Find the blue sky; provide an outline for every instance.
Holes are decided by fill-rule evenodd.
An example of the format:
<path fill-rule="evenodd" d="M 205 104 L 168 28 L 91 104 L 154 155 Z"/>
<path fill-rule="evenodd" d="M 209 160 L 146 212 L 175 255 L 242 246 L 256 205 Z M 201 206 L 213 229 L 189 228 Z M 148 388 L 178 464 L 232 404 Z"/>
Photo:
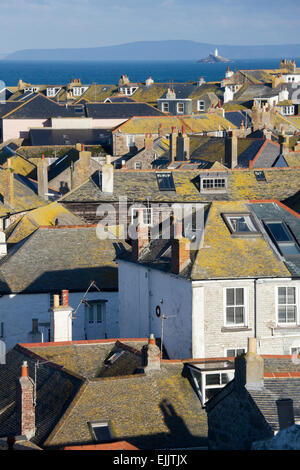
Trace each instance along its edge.
<path fill-rule="evenodd" d="M 0 40 L 1 38 L 0 53 L 6 53 L 21 49 L 38 48 L 91 47 L 119 44 L 143 40 L 185 39 L 208 43 L 252 45 L 299 43 L 300 7 L 300 0 L 148 0 L 0 0 L 1 16 Z"/>

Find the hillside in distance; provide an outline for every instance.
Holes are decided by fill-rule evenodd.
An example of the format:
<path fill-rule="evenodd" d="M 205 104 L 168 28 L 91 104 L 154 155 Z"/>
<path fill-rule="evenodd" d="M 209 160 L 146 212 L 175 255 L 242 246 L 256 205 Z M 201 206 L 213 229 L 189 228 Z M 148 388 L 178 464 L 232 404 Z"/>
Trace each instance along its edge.
<path fill-rule="evenodd" d="M 210 44 L 201 43 L 187 40 L 170 40 L 166 41 L 143 41 L 111 46 L 89 48 L 59 49 L 27 49 L 14 52 L 5 56 L 4 60 L 20 61 L 49 60 L 77 61 L 88 60 L 113 60 L 117 61 L 124 60 L 193 60 L 197 61 L 208 56 L 217 47 L 221 55 L 230 59 L 241 59 L 290 58 L 292 59 L 300 57 L 300 44 L 283 45 L 249 46 Z"/>

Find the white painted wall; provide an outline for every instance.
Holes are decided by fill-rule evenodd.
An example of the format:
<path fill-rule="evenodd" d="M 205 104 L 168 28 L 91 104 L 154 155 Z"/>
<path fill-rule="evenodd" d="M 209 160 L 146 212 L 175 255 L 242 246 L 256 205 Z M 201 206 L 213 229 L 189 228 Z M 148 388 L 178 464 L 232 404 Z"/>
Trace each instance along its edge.
<path fill-rule="evenodd" d="M 174 275 L 131 263 L 119 260 L 119 321 L 121 337 L 145 337 L 152 333 L 157 337 L 161 337 L 162 319 L 156 316 L 156 307 L 160 306 L 162 314 L 168 317 L 164 322 L 164 343 L 170 358 L 190 358 L 192 354 L 192 288 L 191 283 Z"/>
<path fill-rule="evenodd" d="M 4 322 L 4 338 L 0 338 L 6 343 L 6 348 L 9 349 L 19 342 L 28 342 L 32 339 L 29 335 L 32 329 L 32 318 L 38 318 L 40 323 L 50 322 L 50 313 L 48 310 L 50 307 L 50 298 L 49 294 L 15 294 L 0 296 L 0 322 Z M 87 300 L 107 300 L 106 307 L 106 332 L 108 338 L 114 338 L 119 337 L 118 312 L 118 292 L 92 292 L 87 294 Z M 73 320 L 72 333 L 73 331 L 73 340 L 92 339 L 100 339 L 104 338 L 101 325 L 95 324 L 92 332 L 89 324 L 87 339 L 85 336 L 85 306 L 81 305 L 77 312 L 76 319 Z M 69 293 L 69 302 L 71 307 L 75 310 L 85 292 Z M 48 341 L 48 337 L 47 328 L 44 328 L 44 341 Z"/>
<path fill-rule="evenodd" d="M 79 117 L 77 118 L 52 118 L 51 120 L 52 128 L 55 129 L 90 129 L 94 127 L 93 124 L 93 118 Z"/>

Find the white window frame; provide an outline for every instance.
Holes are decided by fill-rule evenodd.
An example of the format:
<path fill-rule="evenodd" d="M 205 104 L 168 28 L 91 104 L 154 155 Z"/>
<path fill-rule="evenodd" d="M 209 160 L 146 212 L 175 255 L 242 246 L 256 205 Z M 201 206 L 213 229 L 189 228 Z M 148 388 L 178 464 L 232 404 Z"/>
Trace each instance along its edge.
<path fill-rule="evenodd" d="M 227 189 L 227 178 L 221 177 L 202 177 L 204 178 L 200 178 L 200 190 L 203 191 L 207 191 L 211 192 L 218 191 L 216 192 L 222 191 L 226 191 Z M 213 187 L 211 188 L 204 188 L 203 186 L 203 182 L 207 180 L 209 180 L 213 181 Z M 223 187 L 216 187 L 214 182 L 218 180 L 224 180 L 225 184 L 225 186 Z"/>
<path fill-rule="evenodd" d="M 135 145 L 135 135 L 127 134 L 126 137 L 126 143 L 129 148 L 134 147 Z"/>
<path fill-rule="evenodd" d="M 100 324 L 104 323 L 105 319 L 105 303 L 102 299 L 98 301 L 87 301 L 86 310 L 87 314 L 87 322 L 89 325 L 96 324 Z M 99 321 L 98 312 L 98 306 L 100 306 L 100 319 Z M 95 312 L 95 308 L 96 306 L 96 310 Z"/>
<path fill-rule="evenodd" d="M 224 358 L 225 357 L 237 357 L 237 350 L 242 350 L 245 352 L 241 354 L 243 354 L 247 352 L 247 348 L 245 347 L 232 347 L 230 348 L 225 348 Z M 228 351 L 231 351 L 229 350 L 234 350 L 235 352 L 234 356 L 228 356 Z"/>
<path fill-rule="evenodd" d="M 167 102 L 162 102 L 162 112 L 169 112 L 169 103 Z M 166 108 L 168 109 L 165 109 Z"/>
<path fill-rule="evenodd" d="M 89 424 L 94 441 L 100 443 L 105 441 L 102 441 L 98 440 L 96 434 L 94 430 L 94 428 L 100 427 L 104 427 L 108 428 L 110 439 L 107 441 L 104 442 L 110 442 L 113 438 L 113 435 L 110 423 L 109 421 L 97 421 L 93 422 L 89 422 Z"/>
<path fill-rule="evenodd" d="M 198 100 L 197 105 L 198 112 L 199 111 L 203 111 L 204 113 L 205 109 L 205 101 L 203 100 Z"/>
<path fill-rule="evenodd" d="M 277 326 L 282 327 L 282 326 L 287 327 L 294 327 L 298 325 L 299 325 L 299 299 L 298 290 L 297 286 L 280 285 L 276 285 L 278 286 L 275 286 L 275 299 L 276 313 L 275 311 L 276 317 L 276 322 Z M 279 310 L 278 312 L 279 305 L 295 305 L 296 307 L 296 315 L 295 322 L 279 322 Z M 289 288 L 287 287 L 291 287 L 295 289 L 295 304 L 279 304 L 279 288 Z"/>
<path fill-rule="evenodd" d="M 176 106 L 177 114 L 184 114 L 184 102 L 177 102 Z M 179 110 L 179 106 L 182 106 L 182 111 Z"/>
<path fill-rule="evenodd" d="M 142 162 L 140 161 L 138 161 L 134 163 L 134 166 L 135 170 L 139 170 L 142 169 Z"/>
<path fill-rule="evenodd" d="M 153 226 L 153 208 L 148 208 L 132 207 L 131 210 L 131 223 L 134 224 L 134 220 L 136 219 L 134 211 L 138 212 L 141 208 L 143 211 L 143 221 L 144 225 L 151 226 Z M 147 215 L 145 219 L 145 214 L 146 211 L 150 211 L 150 219 L 149 218 Z M 150 220 L 150 224 L 148 221 Z"/>
<path fill-rule="evenodd" d="M 227 328 L 236 328 L 247 327 L 248 325 L 248 287 L 246 286 L 242 286 L 238 285 L 236 286 L 224 287 L 223 290 L 223 297 L 224 319 L 224 326 Z M 227 290 L 230 289 L 243 289 L 244 291 L 244 322 L 242 323 L 227 323 Z M 233 305 L 233 307 L 239 306 L 237 305 Z"/>

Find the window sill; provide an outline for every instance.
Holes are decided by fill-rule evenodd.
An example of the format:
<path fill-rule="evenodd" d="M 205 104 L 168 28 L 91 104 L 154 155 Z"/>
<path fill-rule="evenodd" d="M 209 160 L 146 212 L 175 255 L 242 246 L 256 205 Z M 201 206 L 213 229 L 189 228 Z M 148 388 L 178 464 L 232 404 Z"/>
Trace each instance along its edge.
<path fill-rule="evenodd" d="M 221 328 L 221 332 L 239 332 L 248 331 L 252 331 L 252 328 L 250 328 L 247 326 L 226 326 Z"/>
<path fill-rule="evenodd" d="M 274 327 L 274 330 L 300 330 L 300 325 L 286 325 L 282 324 L 284 325 L 278 325 Z"/>

